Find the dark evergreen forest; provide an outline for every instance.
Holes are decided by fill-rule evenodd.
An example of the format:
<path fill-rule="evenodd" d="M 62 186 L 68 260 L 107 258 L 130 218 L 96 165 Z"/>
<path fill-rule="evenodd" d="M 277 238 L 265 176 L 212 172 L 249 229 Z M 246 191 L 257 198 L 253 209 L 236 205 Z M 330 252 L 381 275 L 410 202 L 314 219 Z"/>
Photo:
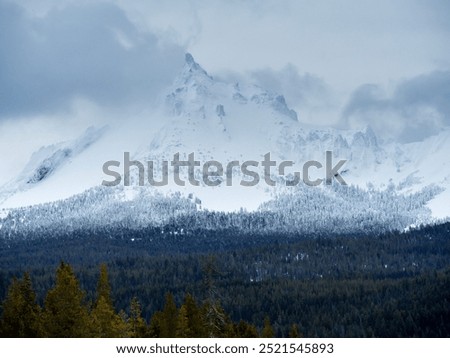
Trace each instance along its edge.
<path fill-rule="evenodd" d="M 81 231 L 50 238 L 39 237 L 26 240 L 3 240 L 0 245 L 0 296 L 2 300 L 1 336 L 70 336 L 219 337 L 293 336 L 310 337 L 450 337 L 450 223 L 417 228 L 405 233 L 396 232 L 385 234 L 308 235 L 241 232 L 237 230 L 194 230 L 183 232 L 172 226 L 134 230 L 124 229 L 111 233 L 97 230 L 95 234 Z M 68 308 L 58 307 L 59 297 L 73 304 Z M 19 324 L 22 316 L 34 324 Z"/>

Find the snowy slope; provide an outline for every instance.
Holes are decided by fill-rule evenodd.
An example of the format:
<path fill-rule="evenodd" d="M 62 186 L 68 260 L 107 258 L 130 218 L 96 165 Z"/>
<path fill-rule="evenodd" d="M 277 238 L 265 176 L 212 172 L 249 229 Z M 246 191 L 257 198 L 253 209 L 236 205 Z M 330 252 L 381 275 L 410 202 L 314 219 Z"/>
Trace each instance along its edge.
<path fill-rule="evenodd" d="M 20 174 L 13 180 L 0 187 L 0 202 L 6 202 L 12 197 L 17 197 L 24 196 L 25 200 L 38 191 L 57 173 L 66 169 L 65 167 L 70 166 L 74 159 L 81 155 L 100 139 L 106 130 L 106 128 L 97 129 L 90 126 L 78 139 L 68 143 L 57 143 L 41 148 L 32 155 L 28 163 Z M 58 193 L 57 185 L 53 189 L 47 188 L 47 192 L 37 201 L 44 201 L 49 200 L 49 192 Z M 27 203 L 20 200 L 18 200 L 21 206 L 33 204 L 33 201 Z M 59 192 L 55 198 L 60 195 Z"/>
<path fill-rule="evenodd" d="M 433 191 L 434 196 L 428 204 L 434 217 L 439 218 L 450 216 L 450 161 L 450 128 L 422 142 L 406 144 L 384 143 L 368 127 L 357 131 L 311 129 L 302 125 L 302 117 L 289 108 L 283 96 L 251 84 L 229 83 L 216 80 L 211 76 L 187 53 L 184 67 L 158 108 L 153 111 L 146 123 L 129 120 L 126 124 L 116 125 L 101 129 L 88 129 L 85 134 L 69 143 L 50 144 L 33 154 L 29 162 L 20 175 L 0 188 L 0 208 L 14 208 L 65 199 L 100 185 L 102 181 L 111 179 L 102 172 L 102 164 L 109 160 L 123 161 L 123 152 L 130 152 L 132 159 L 144 162 L 153 160 L 158 171 L 155 177 L 160 178 L 161 160 L 171 160 L 178 151 L 184 159 L 192 151 L 198 161 L 217 160 L 225 164 L 231 161 L 262 160 L 265 153 L 270 152 L 273 160 L 293 160 L 299 171 L 305 161 L 312 160 L 325 161 L 325 151 L 332 150 L 336 162 L 340 159 L 347 160 L 342 175 L 348 184 L 358 185 L 362 188 L 394 188 L 400 194 L 416 193 L 432 184 L 442 187 L 442 191 Z M 262 181 L 256 187 L 244 187 L 239 185 L 212 187 L 187 185 L 183 187 L 176 186 L 170 178 L 168 186 L 147 189 L 168 195 L 179 191 L 186 196 L 191 193 L 201 199 L 203 208 L 228 211 L 238 210 L 242 207 L 253 211 L 280 192 L 289 193 L 290 188 L 270 187 Z M 323 178 L 324 171 L 311 172 L 318 177 Z M 233 182 L 238 182 L 242 177 L 236 174 Z M 328 190 L 322 186 L 316 190 Z M 197 172 L 197 178 L 201 178 L 201 173 Z"/>

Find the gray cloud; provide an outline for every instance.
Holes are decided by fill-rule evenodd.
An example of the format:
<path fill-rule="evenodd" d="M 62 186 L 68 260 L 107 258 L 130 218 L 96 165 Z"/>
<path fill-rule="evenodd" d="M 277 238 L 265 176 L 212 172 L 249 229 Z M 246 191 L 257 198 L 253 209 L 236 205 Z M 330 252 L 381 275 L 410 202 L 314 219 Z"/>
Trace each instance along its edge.
<path fill-rule="evenodd" d="M 305 123 L 312 123 L 318 125 L 335 125 L 337 121 L 336 117 L 333 113 L 338 112 L 338 103 L 334 91 L 327 82 L 317 75 L 309 73 L 301 73 L 294 65 L 289 63 L 279 70 L 275 70 L 270 68 L 266 68 L 239 73 L 232 71 L 221 71 L 218 78 L 229 82 L 237 82 L 250 83 L 284 96 L 289 107 L 295 109 L 299 115 L 299 121 Z"/>
<path fill-rule="evenodd" d="M 443 126 L 450 126 L 450 71 L 434 71 L 403 81 L 397 85 L 392 94 L 388 95 L 380 86 L 372 84 L 364 85 L 355 90 L 343 111 L 342 116 L 346 126 L 350 127 L 359 125 L 370 124 L 378 134 L 388 137 L 393 137 L 404 142 L 420 140 L 441 130 Z"/>
<path fill-rule="evenodd" d="M 278 71 L 270 69 L 265 69 L 251 72 L 250 76 L 253 81 L 264 88 L 270 89 L 284 95 L 289 103 L 295 105 L 313 107 L 324 107 L 328 105 L 331 97 L 330 90 L 324 80 L 317 76 L 309 73 L 301 74 L 294 65 L 288 64 L 282 69 Z"/>
<path fill-rule="evenodd" d="M 0 0 L 0 117 L 8 117 L 53 112 L 66 108 L 74 98 L 83 97 L 105 106 L 124 105 L 138 101 L 149 101 L 165 86 L 171 82 L 182 64 L 184 49 L 179 46 L 163 41 L 152 34 L 139 32 L 122 10 L 113 4 L 101 3 L 79 6 L 71 5 L 58 9 L 52 9 L 42 17 L 29 17 L 22 8 L 14 4 Z"/>

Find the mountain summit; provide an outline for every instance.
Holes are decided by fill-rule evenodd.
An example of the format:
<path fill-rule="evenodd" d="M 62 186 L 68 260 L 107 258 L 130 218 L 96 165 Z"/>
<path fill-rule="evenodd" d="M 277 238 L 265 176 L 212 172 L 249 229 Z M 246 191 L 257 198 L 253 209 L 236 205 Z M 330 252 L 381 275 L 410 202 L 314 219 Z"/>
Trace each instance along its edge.
<path fill-rule="evenodd" d="M 405 145 L 381 142 L 370 128 L 348 131 L 321 128 L 309 129 L 302 125 L 300 116 L 290 108 L 282 94 L 248 83 L 230 83 L 210 76 L 187 52 L 184 65 L 164 99 L 164 103 L 150 115 L 146 123 L 138 122 L 124 130 L 123 126 L 111 124 L 110 128 L 101 130 L 91 129 L 69 143 L 50 143 L 44 148 L 38 148 L 21 174 L 11 181 L 0 186 L 0 204 L 4 209 L 32 205 L 59 200 L 64 200 L 100 185 L 105 178 L 101 166 L 108 160 L 123 161 L 123 152 L 129 152 L 132 159 L 146 162 L 150 160 L 159 163 L 163 160 L 170 160 L 176 152 L 184 156 L 194 152 L 198 161 L 218 160 L 225 164 L 232 161 L 261 161 L 266 153 L 270 152 L 272 160 L 279 162 L 283 160 L 293 161 L 299 170 L 304 162 L 312 160 L 324 163 L 325 151 L 332 151 L 334 161 L 347 160 L 344 169 L 347 184 L 358 186 L 364 190 L 392 190 L 399 195 L 408 195 L 419 192 L 430 186 L 441 188 L 439 193 L 433 188 L 426 203 L 434 217 L 444 217 L 450 215 L 450 208 L 445 204 L 450 198 L 450 164 L 447 154 L 450 150 L 450 131 L 444 131 L 439 135 L 420 142 Z M 176 192 L 193 194 L 201 200 L 204 208 L 219 210 L 236 210 L 240 208 L 255 210 L 262 204 L 280 195 L 280 188 L 272 188 L 262 183 L 256 187 L 224 186 L 214 188 L 170 185 L 164 187 L 147 189 L 152 193 L 156 192 L 165 195 Z M 123 188 L 127 194 L 122 197 L 133 197 L 131 188 Z M 283 188 L 283 194 L 290 193 L 289 188 Z"/>
<path fill-rule="evenodd" d="M 198 72 L 203 74 L 211 79 L 212 79 L 202 67 L 196 62 L 195 61 L 193 57 L 190 53 L 186 53 L 185 56 L 185 67 L 184 71 L 185 73 L 188 72 L 192 74 L 193 73 Z"/>

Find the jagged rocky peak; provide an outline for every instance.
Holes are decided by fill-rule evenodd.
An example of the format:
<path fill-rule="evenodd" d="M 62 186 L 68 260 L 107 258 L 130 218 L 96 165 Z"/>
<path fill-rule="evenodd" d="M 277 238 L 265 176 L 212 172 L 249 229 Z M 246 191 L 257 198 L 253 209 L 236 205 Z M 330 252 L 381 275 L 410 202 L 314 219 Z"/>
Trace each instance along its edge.
<path fill-rule="evenodd" d="M 298 115 L 293 109 L 289 108 L 283 95 L 281 95 L 255 85 L 246 85 L 242 86 L 236 83 L 232 84 L 222 80 L 216 80 L 205 71 L 194 59 L 190 53 L 186 53 L 185 58 L 185 64 L 182 71 L 175 81 L 171 92 L 166 97 L 166 103 L 170 111 L 178 115 L 187 111 L 191 113 L 199 110 L 203 106 L 210 107 L 221 117 L 225 116 L 222 110 L 218 114 L 216 106 L 219 104 L 225 109 L 226 103 L 230 98 L 234 103 L 244 105 L 250 102 L 263 107 L 267 106 L 278 113 L 298 122 Z M 220 98 L 221 103 L 216 102 Z"/>
<path fill-rule="evenodd" d="M 364 130 L 356 132 L 353 136 L 353 146 L 360 146 L 367 147 L 378 148 L 378 141 L 376 135 L 370 126 L 367 126 Z"/>
<path fill-rule="evenodd" d="M 193 57 L 190 53 L 186 53 L 185 56 L 185 63 L 190 69 L 195 70 L 203 70 L 200 65 L 196 62 L 195 61 Z"/>
<path fill-rule="evenodd" d="M 283 95 L 277 95 L 273 101 L 272 102 L 272 106 L 279 112 L 287 116 L 296 121 L 298 121 L 298 116 L 295 110 L 289 108 L 287 104 Z"/>
<path fill-rule="evenodd" d="M 167 96 L 169 103 L 174 102 L 174 98 L 180 98 L 185 96 L 189 91 L 201 96 L 209 94 L 209 87 L 213 84 L 214 80 L 194 59 L 190 53 L 186 53 L 184 66 L 181 72 L 174 81 L 172 93 Z"/>
<path fill-rule="evenodd" d="M 185 81 L 186 84 L 189 79 L 190 79 L 195 76 L 206 77 L 211 80 L 213 79 L 194 59 L 192 55 L 190 53 L 186 53 L 185 56 L 185 64 L 182 75 Z"/>
<path fill-rule="evenodd" d="M 185 59 L 185 64 L 181 72 L 175 80 L 173 84 L 172 91 L 166 97 L 166 104 L 169 110 L 174 114 L 179 115 L 185 111 L 187 106 L 192 105 L 192 102 L 202 102 L 206 99 L 210 96 L 210 88 L 213 84 L 214 80 L 194 59 L 192 55 L 186 52 Z M 199 108 L 198 103 L 194 106 L 197 110 L 201 109 L 201 103 Z"/>

